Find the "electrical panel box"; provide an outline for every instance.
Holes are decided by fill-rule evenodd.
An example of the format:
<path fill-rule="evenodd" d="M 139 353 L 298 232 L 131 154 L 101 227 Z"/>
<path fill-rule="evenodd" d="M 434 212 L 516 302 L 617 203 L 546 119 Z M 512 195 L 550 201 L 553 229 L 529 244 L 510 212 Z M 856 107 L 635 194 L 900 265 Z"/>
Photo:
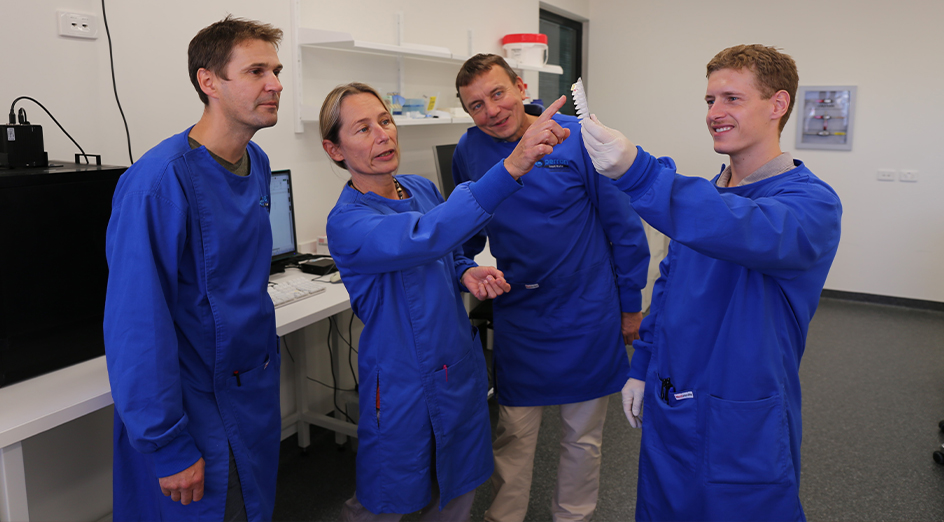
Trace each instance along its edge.
<path fill-rule="evenodd" d="M 856 91 L 856 86 L 800 86 L 798 90 L 795 105 L 797 120 L 796 149 L 852 150 L 853 126 Z"/>

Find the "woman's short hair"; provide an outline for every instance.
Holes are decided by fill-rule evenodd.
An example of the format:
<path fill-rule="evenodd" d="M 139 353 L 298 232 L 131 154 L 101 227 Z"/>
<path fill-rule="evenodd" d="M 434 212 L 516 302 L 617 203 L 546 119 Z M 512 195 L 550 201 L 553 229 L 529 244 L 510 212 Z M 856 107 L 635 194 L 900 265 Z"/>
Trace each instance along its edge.
<path fill-rule="evenodd" d="M 319 121 L 321 136 L 323 140 L 328 140 L 336 145 L 340 145 L 339 135 L 341 126 L 341 104 L 344 98 L 351 95 L 364 93 L 373 95 L 386 107 L 382 98 L 376 90 L 367 84 L 356 82 L 338 86 L 327 95 L 320 110 Z M 340 167 L 346 169 L 343 161 L 332 160 Z"/>

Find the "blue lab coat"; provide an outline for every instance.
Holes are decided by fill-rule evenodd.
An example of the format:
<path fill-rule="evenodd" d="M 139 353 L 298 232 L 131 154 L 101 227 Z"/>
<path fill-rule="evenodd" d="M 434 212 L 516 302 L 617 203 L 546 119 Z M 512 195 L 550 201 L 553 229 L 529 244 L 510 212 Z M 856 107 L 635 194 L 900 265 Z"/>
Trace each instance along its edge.
<path fill-rule="evenodd" d="M 640 149 L 634 164 L 615 184 L 631 196 L 634 208 L 646 221 L 672 239 L 667 257 L 660 265 L 661 275 L 654 287 L 652 308 L 641 327 L 641 340 L 635 342 L 630 377 L 646 381 L 636 514 L 638 520 L 805 520 L 799 497 L 801 425 L 801 394 L 798 372 L 809 326 L 840 239 L 841 203 L 836 193 L 797 160 L 791 171 L 743 186 L 722 189 L 704 178 L 679 176 L 671 158 L 656 159 Z"/>
<path fill-rule="evenodd" d="M 479 183 L 458 185 L 446 205 L 433 183 L 421 177 L 406 175 L 396 177 L 411 197 L 404 200 L 391 200 L 345 186 L 328 218 L 327 231 L 332 253 L 351 298 L 352 310 L 366 324 L 360 338 L 358 361 L 360 381 L 357 470 L 357 499 L 373 513 L 410 513 L 430 503 L 434 465 L 443 506 L 456 497 L 475 489 L 492 475 L 493 465 L 487 398 L 487 376 L 482 348 L 461 300 L 461 275 L 476 264 L 461 254 L 458 247 L 489 220 L 499 202 L 521 187 L 500 165 Z"/>
<path fill-rule="evenodd" d="M 499 403 L 511 406 L 534 406 L 580 402 L 619 392 L 625 382 L 629 363 L 621 331 L 621 312 L 640 312 L 642 288 L 646 286 L 649 260 L 648 244 L 642 225 L 628 198 L 595 171 L 580 137 L 580 127 L 577 118 L 558 114 L 553 119 L 571 132 L 571 136 L 535 165 L 525 179 L 525 187 L 498 209 L 486 228 L 465 244 L 465 255 L 472 257 L 482 250 L 487 234 L 490 250 L 514 290 L 494 300 L 494 344 L 495 382 Z M 477 179 L 510 154 L 518 143 L 497 140 L 472 127 L 461 138 L 453 158 L 453 173 L 456 183 Z"/>
<path fill-rule="evenodd" d="M 234 175 L 219 165 L 203 146 L 191 151 L 186 130 L 151 149 L 121 176 L 116 190 L 105 244 L 109 270 L 104 327 L 107 366 L 115 405 L 114 520 L 221 520 L 224 516 L 230 445 L 234 454 L 249 520 L 270 520 L 273 512 L 281 426 L 279 399 L 279 357 L 273 305 L 266 291 L 272 243 L 268 214 L 270 169 L 268 159 L 256 144 L 248 144 L 251 172 L 246 178 Z M 174 475 L 202 458 L 206 461 L 204 499 L 184 506 L 162 495 L 157 478 Z"/>

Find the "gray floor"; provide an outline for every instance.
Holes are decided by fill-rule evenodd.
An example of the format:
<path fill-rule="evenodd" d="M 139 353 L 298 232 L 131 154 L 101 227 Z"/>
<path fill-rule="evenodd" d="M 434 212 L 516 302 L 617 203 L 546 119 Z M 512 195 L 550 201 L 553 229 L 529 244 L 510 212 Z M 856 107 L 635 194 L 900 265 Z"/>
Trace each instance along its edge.
<path fill-rule="evenodd" d="M 944 440 L 936 424 L 944 418 L 944 313 L 824 298 L 811 326 L 807 349 L 801 368 L 804 396 L 804 430 L 801 496 L 808 518 L 813 521 L 921 521 L 944 520 L 944 467 L 934 463 L 932 453 Z M 355 453 L 348 447 L 335 446 L 333 434 L 314 428 L 310 450 L 302 455 L 294 437 L 283 441 L 274 520 L 337 521 L 341 504 L 353 493 Z M 595 521 L 633 521 L 640 431 L 630 429 L 621 412 L 618 394 L 611 397 L 605 430 L 600 498 Z M 560 428 L 557 408 L 548 407 L 544 415 L 527 520 L 550 521 L 550 499 L 556 478 L 557 438 Z M 480 521 L 489 500 L 489 484 L 479 487 L 471 518 Z"/>

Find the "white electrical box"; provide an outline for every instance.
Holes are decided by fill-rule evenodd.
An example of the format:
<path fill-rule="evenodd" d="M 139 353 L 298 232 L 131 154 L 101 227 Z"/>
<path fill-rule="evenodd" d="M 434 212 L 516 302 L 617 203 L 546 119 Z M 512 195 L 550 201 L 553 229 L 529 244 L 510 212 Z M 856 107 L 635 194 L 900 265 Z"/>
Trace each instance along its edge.
<path fill-rule="evenodd" d="M 90 14 L 71 12 L 63 10 L 57 10 L 58 30 L 58 34 L 63 36 L 92 39 L 96 39 L 98 35 L 98 20 L 97 16 Z"/>

